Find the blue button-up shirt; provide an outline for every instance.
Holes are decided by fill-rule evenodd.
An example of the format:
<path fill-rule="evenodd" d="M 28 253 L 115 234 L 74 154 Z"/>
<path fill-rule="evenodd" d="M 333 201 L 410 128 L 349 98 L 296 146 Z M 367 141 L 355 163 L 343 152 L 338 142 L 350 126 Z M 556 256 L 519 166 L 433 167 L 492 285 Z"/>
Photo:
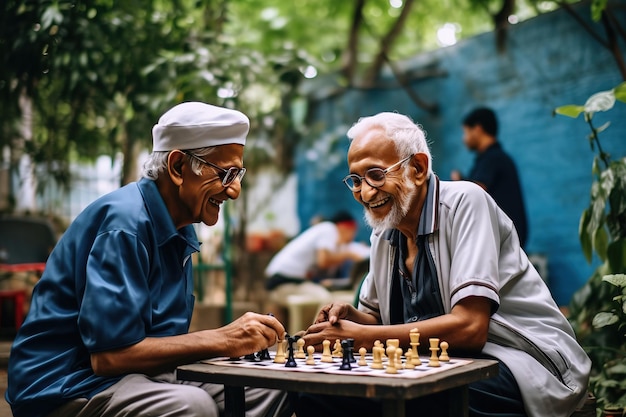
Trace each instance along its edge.
<path fill-rule="evenodd" d="M 14 341 L 9 362 L 7 399 L 16 417 L 44 416 L 69 400 L 81 397 L 89 398 L 112 385 L 123 377 L 104 377 L 95 375 L 90 364 L 90 353 L 132 346 L 145 338 L 178 335 L 188 331 L 194 304 L 192 273 L 190 257 L 200 247 L 192 225 L 177 230 L 154 181 L 143 179 L 117 190 L 95 201 L 81 213 L 67 230 L 50 255 L 44 273 L 34 289 L 29 312 Z"/>

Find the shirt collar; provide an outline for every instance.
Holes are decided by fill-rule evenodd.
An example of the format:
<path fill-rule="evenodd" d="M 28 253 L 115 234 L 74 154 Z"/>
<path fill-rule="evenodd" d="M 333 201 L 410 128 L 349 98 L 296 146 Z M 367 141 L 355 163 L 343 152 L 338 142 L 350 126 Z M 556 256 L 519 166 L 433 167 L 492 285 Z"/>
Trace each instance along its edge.
<path fill-rule="evenodd" d="M 418 235 L 426 235 L 431 234 L 437 231 L 439 227 L 439 212 L 438 208 L 439 204 L 439 191 L 440 181 L 437 175 L 431 174 L 428 180 L 427 192 L 421 212 L 419 224 L 417 229 Z M 394 233 L 398 229 L 388 229 L 383 234 L 383 238 L 391 241 L 392 244 L 397 243 L 398 233 Z"/>
<path fill-rule="evenodd" d="M 170 214 L 154 180 L 143 178 L 138 181 L 138 186 L 144 200 L 148 212 L 156 228 L 154 228 L 157 241 L 160 245 L 177 236 L 185 240 L 190 247 L 195 251 L 199 251 L 199 243 L 196 236 L 195 230 L 192 225 L 189 225 L 177 230 Z"/>

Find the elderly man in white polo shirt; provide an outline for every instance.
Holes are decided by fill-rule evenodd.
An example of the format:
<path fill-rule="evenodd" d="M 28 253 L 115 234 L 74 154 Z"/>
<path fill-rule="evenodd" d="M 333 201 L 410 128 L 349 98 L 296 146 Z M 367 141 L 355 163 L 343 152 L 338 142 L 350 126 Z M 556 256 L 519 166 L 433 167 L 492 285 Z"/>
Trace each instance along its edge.
<path fill-rule="evenodd" d="M 323 340 L 355 338 L 355 346 L 372 346 L 375 340 L 399 339 L 402 349 L 409 348 L 411 328 L 418 328 L 421 340 L 438 338 L 449 343 L 450 354 L 495 358 L 500 361 L 499 376 L 469 385 L 469 415 L 475 417 L 498 416 L 569 417 L 576 407 L 585 400 L 591 362 L 577 342 L 571 327 L 553 300 L 549 290 L 523 251 L 513 222 L 481 187 L 465 181 L 441 182 L 432 171 L 430 152 L 422 129 L 407 117 L 396 113 L 381 113 L 360 119 L 347 133 L 352 140 L 348 153 L 349 174 L 344 181 L 355 198 L 364 208 L 366 218 L 373 229 L 370 271 L 363 284 L 357 309 L 349 304 L 335 304 L 325 307 L 304 337 L 307 344 L 320 345 Z M 296 411 L 299 417 L 318 415 L 342 417 L 347 409 L 353 415 L 377 415 L 381 406 L 373 401 L 302 395 Z M 441 394 L 436 398 L 418 399 L 407 403 L 407 415 L 434 416 L 445 415 L 447 403 Z M 421 346 L 427 354 L 428 342 Z"/>

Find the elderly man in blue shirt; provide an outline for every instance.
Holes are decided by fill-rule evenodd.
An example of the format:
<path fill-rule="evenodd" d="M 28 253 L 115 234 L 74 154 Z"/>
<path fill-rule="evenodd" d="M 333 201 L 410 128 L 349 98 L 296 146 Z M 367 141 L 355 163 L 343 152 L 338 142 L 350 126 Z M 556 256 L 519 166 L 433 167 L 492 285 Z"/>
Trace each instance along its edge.
<path fill-rule="evenodd" d="M 7 399 L 15 417 L 98 416 L 217 416 L 223 409 L 223 389 L 221 385 L 180 383 L 175 376 L 176 365 L 212 357 L 246 355 L 272 346 L 285 332 L 284 326 L 271 316 L 249 313 L 220 328 L 188 333 L 194 303 L 191 255 L 200 248 L 192 223 L 202 222 L 210 226 L 216 224 L 223 202 L 239 197 L 243 175 L 243 152 L 249 125 L 248 117 L 237 111 L 197 102 L 178 104 L 163 115 L 153 129 L 153 151 L 144 167 L 143 178 L 96 200 L 78 216 L 52 251 L 41 279 L 34 289 L 30 310 L 14 341 L 9 362 Z M 246 394 L 248 416 L 290 415 L 283 392 L 250 388 Z"/>

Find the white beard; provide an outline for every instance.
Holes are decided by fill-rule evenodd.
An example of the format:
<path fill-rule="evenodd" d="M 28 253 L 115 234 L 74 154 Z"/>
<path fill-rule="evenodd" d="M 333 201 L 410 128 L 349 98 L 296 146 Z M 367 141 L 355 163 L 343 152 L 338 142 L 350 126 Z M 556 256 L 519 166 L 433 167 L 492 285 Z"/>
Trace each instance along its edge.
<path fill-rule="evenodd" d="M 404 184 L 406 192 L 393 202 L 393 205 L 390 211 L 384 218 L 380 219 L 374 218 L 370 212 L 366 209 L 364 215 L 367 224 L 373 229 L 375 233 L 380 233 L 387 229 L 397 228 L 401 221 L 407 214 L 410 208 L 410 205 L 417 193 L 417 186 L 408 177 L 408 171 L 404 171 L 407 172 L 404 176 Z"/>

